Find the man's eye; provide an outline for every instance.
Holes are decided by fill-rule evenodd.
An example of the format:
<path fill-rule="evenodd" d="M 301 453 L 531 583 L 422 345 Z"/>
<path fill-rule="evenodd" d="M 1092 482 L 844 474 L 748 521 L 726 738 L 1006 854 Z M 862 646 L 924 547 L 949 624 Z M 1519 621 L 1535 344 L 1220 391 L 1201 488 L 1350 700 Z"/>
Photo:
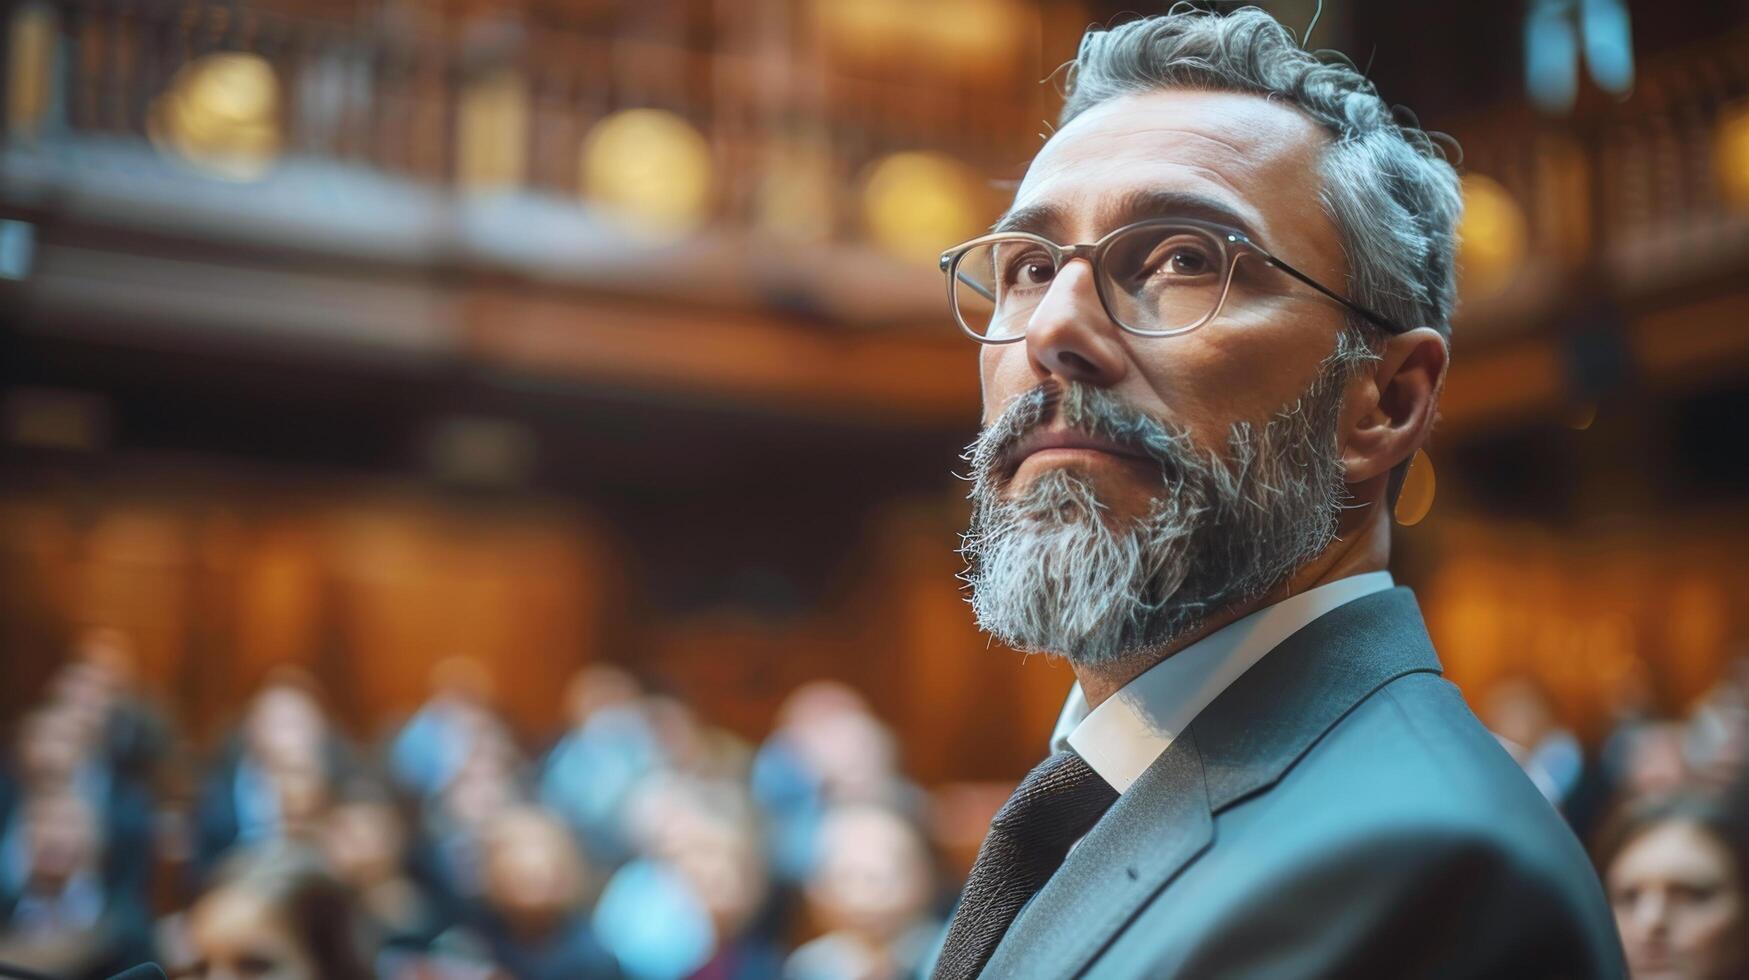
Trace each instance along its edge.
<path fill-rule="evenodd" d="M 1037 253 L 1017 259 L 1009 268 L 1007 279 L 1009 285 L 1025 288 L 1048 284 L 1054 278 L 1055 266 L 1048 256 Z"/>
<path fill-rule="evenodd" d="M 1175 275 L 1187 277 L 1201 275 L 1209 271 L 1211 264 L 1207 255 L 1199 250 L 1191 248 L 1180 248 L 1170 253 L 1166 265 L 1167 271 Z"/>

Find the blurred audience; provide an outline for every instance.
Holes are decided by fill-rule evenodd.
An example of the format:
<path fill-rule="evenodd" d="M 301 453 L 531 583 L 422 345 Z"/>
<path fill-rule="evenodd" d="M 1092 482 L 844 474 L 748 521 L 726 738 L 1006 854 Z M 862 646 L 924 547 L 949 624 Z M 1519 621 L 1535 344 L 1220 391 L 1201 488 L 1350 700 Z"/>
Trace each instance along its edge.
<path fill-rule="evenodd" d="M 429 679 L 431 695 L 396 735 L 388 751 L 392 775 L 403 788 L 422 797 L 436 792 L 448 784 L 465 760 L 479 728 L 489 725 L 493 716 L 490 706 L 496 689 L 489 671 L 476 659 L 458 656 L 439 661 L 432 669 Z"/>
<path fill-rule="evenodd" d="M 444 924 L 437 905 L 409 873 L 406 822 L 397 803 L 385 790 L 369 780 L 359 779 L 324 815 L 320 837 L 320 851 L 333 875 L 353 893 L 361 917 L 386 947 L 413 950 L 425 949 L 441 933 Z"/>
<path fill-rule="evenodd" d="M 33 795 L 17 815 L 19 856 L 8 870 L 6 886 L 0 897 L 0 960 L 71 978 L 104 978 L 151 956 L 149 914 L 139 896 L 109 887 L 102 872 L 105 843 L 101 822 L 85 798 L 70 790 Z"/>
<path fill-rule="evenodd" d="M 296 845 L 276 841 L 231 857 L 220 867 L 213 884 L 187 912 L 181 957 L 169 956 L 172 975 L 203 980 L 367 980 L 373 976 L 368 937 L 359 930 L 351 892 L 311 854 Z"/>
<path fill-rule="evenodd" d="M 894 741 L 890 732 L 869 710 L 861 695 L 846 685 L 828 680 L 805 684 L 792 693 L 780 709 L 777 728 L 755 756 L 751 777 L 752 793 L 770 816 L 768 840 L 774 872 L 787 883 L 805 883 L 821 850 L 817 837 L 828 809 L 836 804 L 879 803 L 902 807 L 915 805 L 916 791 L 896 770 Z"/>
<path fill-rule="evenodd" d="M 1572 732 L 1561 726 L 1545 691 L 1530 678 L 1514 674 L 1492 686 L 1480 706 L 1479 715 L 1501 743 L 1523 768 L 1546 798 L 1564 810 L 1580 785 L 1585 759 L 1579 740 Z"/>
<path fill-rule="evenodd" d="M 509 732 L 494 719 L 485 719 L 476 727 L 459 765 L 426 801 L 422 809 L 421 841 L 414 856 L 414 868 L 441 905 L 446 919 L 461 919 L 478 904 L 485 892 L 485 841 L 493 820 L 508 808 L 526 801 L 522 757 Z"/>
<path fill-rule="evenodd" d="M 248 845 L 283 839 L 308 840 L 315 832 L 332 787 L 345 778 L 355 766 L 351 747 L 332 727 L 320 700 L 318 684 L 304 671 L 284 667 L 271 675 L 253 700 L 238 732 L 224 745 L 218 762 L 204 782 L 196 814 L 198 837 L 195 853 L 199 870 L 209 870 L 236 844 Z"/>
<path fill-rule="evenodd" d="M 496 963 L 521 980 L 585 980 L 619 976 L 616 962 L 594 937 L 587 914 L 588 870 L 569 827 L 552 814 L 534 807 L 516 806 L 494 816 L 484 840 L 484 906 L 478 921 Z"/>
<path fill-rule="evenodd" d="M 173 739 L 166 717 L 138 690 L 136 660 L 131 642 L 123 632 L 107 628 L 91 628 L 76 640 L 72 658 L 56 680 L 58 702 L 67 710 L 82 718 L 104 757 L 119 775 L 132 781 L 149 782 L 168 755 Z"/>
<path fill-rule="evenodd" d="M 899 814 L 877 806 L 854 804 L 838 807 L 825 818 L 820 833 L 820 853 L 807 887 L 808 907 L 814 920 L 826 933 L 800 946 L 786 961 L 783 975 L 790 980 L 889 980 L 916 975 L 921 970 L 943 925 L 932 913 L 936 887 L 929 848 L 920 830 Z"/>
<path fill-rule="evenodd" d="M 638 782 L 667 763 L 653 723 L 643 703 L 641 687 L 629 673 L 610 665 L 591 665 L 579 671 L 568 684 L 564 697 L 569 727 L 550 750 L 543 765 L 539 788 L 540 800 L 564 818 L 584 842 L 591 857 L 598 862 L 616 863 L 630 856 L 630 845 L 623 834 L 621 815 L 629 795 Z"/>
<path fill-rule="evenodd" d="M 450 657 L 431 670 L 429 699 L 378 747 L 356 745 L 325 710 L 323 692 L 308 672 L 283 666 L 270 672 L 206 767 L 174 742 L 171 725 L 139 688 L 126 636 L 98 629 L 80 635 L 38 703 L 17 720 L 0 785 L 0 959 L 60 975 L 100 978 L 155 955 L 190 977 L 489 980 L 625 977 L 635 980 L 881 980 L 914 975 L 937 940 L 952 887 L 939 870 L 947 815 L 903 773 L 892 734 L 857 691 L 832 680 L 801 685 L 782 704 L 770 734 L 756 750 L 617 666 L 581 668 L 562 692 L 563 731 L 536 755 L 494 706 L 497 681 L 477 659 Z M 1535 681 L 1509 677 L 1488 690 L 1480 706 L 1502 743 L 1582 832 L 1603 812 L 1616 814 L 1596 839 L 1598 860 L 1638 979 L 1746 977 L 1744 808 L 1749 801 L 1749 663 L 1737 663 L 1685 718 L 1659 718 L 1648 684 L 1626 683 L 1616 727 L 1589 752 Z"/>
<path fill-rule="evenodd" d="M 1622 935 L 1632 980 L 1738 980 L 1749 975 L 1749 851 L 1745 850 L 1744 821 L 1713 795 L 1691 791 L 1636 800 L 1615 816 L 1600 835 L 1596 849 L 1598 865 Z"/>
<path fill-rule="evenodd" d="M 738 782 L 672 771 L 649 779 L 638 788 L 626 811 L 627 832 L 638 853 L 612 876 L 599 900 L 594 919 L 597 931 L 629 976 L 649 980 L 697 977 L 737 980 L 777 975 L 781 956 L 768 911 L 773 898 L 756 814 L 750 796 Z"/>

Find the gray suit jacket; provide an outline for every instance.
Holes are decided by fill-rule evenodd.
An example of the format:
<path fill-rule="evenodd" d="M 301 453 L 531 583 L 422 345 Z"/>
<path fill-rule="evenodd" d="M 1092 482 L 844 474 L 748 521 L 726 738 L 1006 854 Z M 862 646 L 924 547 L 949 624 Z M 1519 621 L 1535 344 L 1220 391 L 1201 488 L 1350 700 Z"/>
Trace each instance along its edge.
<path fill-rule="evenodd" d="M 1213 702 L 1089 832 L 1012 926 L 984 971 L 984 977 L 1311 978 L 1613 978 L 1625 976 L 1619 939 L 1598 880 L 1574 835 L 1444 679 L 1411 591 L 1399 588 L 1358 599 L 1312 622 L 1275 649 Z"/>

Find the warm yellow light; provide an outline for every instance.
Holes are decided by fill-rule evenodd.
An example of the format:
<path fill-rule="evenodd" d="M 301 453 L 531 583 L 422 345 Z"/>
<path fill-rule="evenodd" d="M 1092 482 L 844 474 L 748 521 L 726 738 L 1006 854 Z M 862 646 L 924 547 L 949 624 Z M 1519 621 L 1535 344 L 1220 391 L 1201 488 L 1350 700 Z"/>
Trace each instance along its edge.
<path fill-rule="evenodd" d="M 1740 104 L 1722 114 L 1715 144 L 1714 162 L 1722 195 L 1727 202 L 1739 208 L 1749 209 L 1749 104 Z"/>
<path fill-rule="evenodd" d="M 815 0 L 814 9 L 821 33 L 836 52 L 864 61 L 919 59 L 952 66 L 959 71 L 988 69 L 1010 59 L 1025 39 L 1028 21 L 1010 0 Z"/>
<path fill-rule="evenodd" d="M 1528 249 L 1528 228 L 1522 209 L 1503 186 L 1491 178 L 1476 173 L 1463 178 L 1464 215 L 1459 229 L 1460 239 L 1459 256 L 1460 286 L 1466 298 L 1477 299 L 1497 295 L 1513 283 L 1521 271 Z"/>
<path fill-rule="evenodd" d="M 642 237 L 663 239 L 681 236 L 699 226 L 708 218 L 713 190 L 713 163 L 710 148 L 704 137 L 688 122 L 674 113 L 653 109 L 631 109 L 614 114 L 600 121 L 586 136 L 581 161 L 581 186 L 586 196 L 620 218 Z"/>
<path fill-rule="evenodd" d="M 878 161 L 868 170 L 863 191 L 864 219 L 872 239 L 897 257 L 933 265 L 943 249 L 978 233 L 984 221 L 976 177 L 966 166 L 941 154 L 922 152 L 897 152 Z"/>
<path fill-rule="evenodd" d="M 153 142 L 162 150 L 173 153 L 211 175 L 238 180 L 252 180 L 262 175 L 278 155 L 281 145 L 279 82 L 271 66 L 259 56 L 234 51 L 208 55 L 189 63 L 177 72 L 166 91 L 154 101 L 148 127 Z"/>
<path fill-rule="evenodd" d="M 858 57 L 873 58 L 887 54 L 901 47 L 907 34 L 906 3 L 891 0 L 819 0 L 814 8 L 824 32 L 841 51 Z"/>
<path fill-rule="evenodd" d="M 928 0 L 910 21 L 921 42 L 937 56 L 958 64 L 995 65 L 1013 53 L 1022 42 L 1027 21 L 1022 12 L 1004 0 Z"/>
<path fill-rule="evenodd" d="M 488 190 L 518 187 L 524 182 L 527 158 L 529 103 L 526 83 L 519 72 L 504 68 L 473 79 L 462 90 L 457 111 L 457 180 L 462 187 L 471 190 Z"/>
<path fill-rule="evenodd" d="M 9 26 L 7 70 L 6 117 L 8 134 L 17 137 L 34 136 L 39 130 L 50 107 L 56 62 L 57 20 L 52 7 L 41 3 L 25 3 L 14 10 Z"/>

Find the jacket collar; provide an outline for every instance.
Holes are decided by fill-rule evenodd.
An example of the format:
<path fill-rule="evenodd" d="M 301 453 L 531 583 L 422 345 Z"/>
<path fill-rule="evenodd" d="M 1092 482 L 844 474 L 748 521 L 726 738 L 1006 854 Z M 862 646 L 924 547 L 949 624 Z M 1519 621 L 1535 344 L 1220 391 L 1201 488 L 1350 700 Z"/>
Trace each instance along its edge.
<path fill-rule="evenodd" d="M 1014 923 L 986 967 L 984 976 L 1072 976 L 1080 972 L 1144 905 L 1214 841 L 1214 816 L 1239 801 L 1268 789 L 1333 726 L 1377 689 L 1409 673 L 1441 671 L 1412 592 L 1400 587 L 1355 600 L 1309 623 L 1227 688 L 1153 764 L 1088 833 Z"/>

